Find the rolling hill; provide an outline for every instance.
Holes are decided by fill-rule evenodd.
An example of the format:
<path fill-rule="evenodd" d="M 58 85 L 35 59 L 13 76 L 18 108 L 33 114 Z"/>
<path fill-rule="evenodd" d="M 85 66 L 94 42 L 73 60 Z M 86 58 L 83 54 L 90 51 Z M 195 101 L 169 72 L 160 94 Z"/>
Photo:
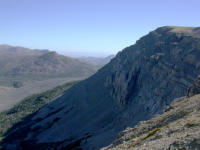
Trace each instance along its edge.
<path fill-rule="evenodd" d="M 47 50 L 33 50 L 26 48 L 20 47 L 16 47 L 5 45 L 0 45 L 0 79 L 2 78 L 19 79 L 24 79 L 22 80 L 29 79 L 38 79 L 60 77 L 86 77 L 92 74 L 96 71 L 91 65 L 82 63 L 76 59 L 65 56 L 58 54 L 55 52 Z"/>

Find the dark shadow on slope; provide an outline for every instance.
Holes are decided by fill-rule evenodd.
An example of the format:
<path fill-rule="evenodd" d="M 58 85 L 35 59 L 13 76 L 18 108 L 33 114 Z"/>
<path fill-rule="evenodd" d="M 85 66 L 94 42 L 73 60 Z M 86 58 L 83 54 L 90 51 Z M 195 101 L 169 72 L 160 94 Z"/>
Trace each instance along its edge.
<path fill-rule="evenodd" d="M 52 150 L 56 149 L 73 150 L 81 150 L 81 143 L 86 143 L 89 138 L 93 136 L 92 134 L 88 133 L 87 133 L 82 137 L 76 137 L 75 139 L 71 138 L 61 141 L 57 142 L 39 143 L 36 142 L 34 135 L 32 136 L 30 140 L 27 140 L 27 136 L 28 137 L 30 132 L 34 133 L 36 135 L 41 132 L 50 128 L 57 122 L 58 122 L 60 118 L 56 118 L 50 123 L 46 126 L 45 127 L 37 126 L 33 128 L 30 127 L 38 122 L 42 121 L 46 118 L 41 118 L 38 120 L 32 120 L 35 115 L 41 110 L 37 110 L 39 111 L 30 115 L 25 118 L 20 122 L 16 124 L 11 128 L 9 129 L 5 135 L 6 138 L 1 142 L 1 149 L 4 150 L 14 150 L 12 149 L 19 150 L 45 150 L 47 149 Z M 110 144 L 114 141 L 121 131 L 123 131 L 126 127 L 130 127 L 131 123 L 129 125 L 125 126 L 116 132 L 112 139 L 109 143 Z M 52 113 L 51 112 L 49 116 L 58 113 L 64 109 L 60 109 L 57 111 Z M 105 128 L 107 127 L 103 126 L 102 129 L 99 129 L 99 131 Z M 136 123 L 140 120 L 135 120 Z M 145 111 L 140 108 L 141 110 L 139 111 Z M 108 146 L 108 144 L 107 144 L 103 146 Z"/>
<path fill-rule="evenodd" d="M 63 148 L 63 144 L 67 141 L 70 142 L 67 140 L 54 143 L 44 143 L 36 144 L 36 141 L 34 140 L 25 140 L 25 139 L 30 131 L 35 131 L 33 132 L 37 135 L 38 132 L 41 132 L 41 130 L 46 130 L 43 128 L 38 127 L 34 128 L 30 128 L 32 124 L 38 123 L 36 122 L 38 121 L 42 121 L 42 117 L 41 120 L 39 120 L 33 121 L 32 119 L 34 115 L 38 113 L 36 112 L 32 114 L 23 119 L 24 120 L 16 124 L 11 128 L 8 131 L 5 135 L 6 138 L 1 142 L 1 148 L 2 150 L 7 149 L 12 149 L 19 150 L 17 149 L 30 150 L 39 150 L 52 149 L 56 149 L 59 147 L 62 149 L 72 149 L 77 148 L 82 140 L 82 139 L 75 141 L 72 140 L 74 139 L 69 139 L 72 143 L 64 147 Z M 52 123 L 45 129 L 50 128 L 51 128 L 51 126 L 59 120 L 59 118 L 55 118 Z M 55 112 L 53 113 L 58 113 L 59 111 Z M 52 113 L 51 114 L 52 116 Z"/>

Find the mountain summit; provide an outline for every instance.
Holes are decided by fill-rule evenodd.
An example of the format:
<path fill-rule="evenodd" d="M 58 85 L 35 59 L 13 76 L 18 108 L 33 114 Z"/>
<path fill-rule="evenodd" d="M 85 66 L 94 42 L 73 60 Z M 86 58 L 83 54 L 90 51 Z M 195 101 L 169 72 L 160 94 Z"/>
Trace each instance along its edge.
<path fill-rule="evenodd" d="M 165 107 L 171 103 L 174 98 L 184 96 L 188 89 L 192 84 L 194 80 L 200 73 L 200 28 L 176 27 L 167 26 L 159 28 L 138 40 L 135 44 L 126 48 L 117 54 L 117 56 L 95 74 L 89 78 L 72 87 L 62 96 L 12 128 L 8 132 L 4 141 L 4 145 L 5 149 L 71 149 L 79 148 L 84 149 L 98 149 L 108 145 L 116 138 L 119 133 L 127 127 L 131 127 L 142 120 L 146 120 L 161 112 Z"/>

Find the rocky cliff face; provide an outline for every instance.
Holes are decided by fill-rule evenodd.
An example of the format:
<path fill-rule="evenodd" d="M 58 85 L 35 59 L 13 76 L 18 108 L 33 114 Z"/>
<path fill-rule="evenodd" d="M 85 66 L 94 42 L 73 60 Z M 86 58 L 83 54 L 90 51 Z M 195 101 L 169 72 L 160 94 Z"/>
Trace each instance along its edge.
<path fill-rule="evenodd" d="M 196 81 L 195 79 L 195 83 L 194 81 L 193 86 L 190 87 L 187 94 L 187 97 L 189 97 L 193 96 L 197 94 L 200 94 L 200 77 L 199 75 Z"/>
<path fill-rule="evenodd" d="M 175 99 L 172 104 L 165 109 L 163 114 L 159 115 L 155 117 L 150 120 L 141 122 L 133 128 L 128 128 L 122 132 L 120 134 L 116 140 L 112 144 L 102 149 L 106 150 L 120 150 L 124 149 L 129 150 L 129 149 L 134 150 L 172 150 L 176 149 L 195 150 L 200 149 L 200 116 L 199 118 L 200 110 L 200 95 L 196 92 L 190 93 L 191 89 L 192 88 L 197 86 L 199 78 L 194 82 L 194 85 L 190 88 L 188 92 L 191 97 L 184 97 Z"/>
<path fill-rule="evenodd" d="M 70 89 L 62 96 L 36 113 L 25 119 L 25 121 L 12 128 L 7 134 L 3 144 L 6 149 L 55 149 L 73 149 L 77 148 L 86 149 L 98 149 L 108 145 L 115 139 L 119 132 L 130 126 L 133 126 L 141 120 L 146 120 L 150 118 L 161 111 L 165 106 L 169 105 L 174 98 L 184 96 L 188 88 L 192 85 L 193 81 L 200 72 L 200 40 L 199 36 L 200 28 L 168 27 L 161 27 L 138 40 L 135 45 L 126 48 L 121 52 L 108 64 L 101 69 L 94 75 L 88 79 L 76 85 Z"/>

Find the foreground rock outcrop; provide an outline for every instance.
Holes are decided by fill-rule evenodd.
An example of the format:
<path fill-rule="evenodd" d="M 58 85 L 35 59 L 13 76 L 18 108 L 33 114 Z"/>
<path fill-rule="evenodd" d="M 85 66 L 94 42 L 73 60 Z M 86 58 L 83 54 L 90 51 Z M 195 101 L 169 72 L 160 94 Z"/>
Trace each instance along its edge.
<path fill-rule="evenodd" d="M 141 122 L 133 128 L 128 128 L 120 134 L 116 140 L 111 145 L 107 147 L 102 149 L 103 150 L 134 150 L 173 150 L 177 149 L 192 150 L 196 150 L 200 149 L 200 96 L 193 93 L 191 94 L 194 96 L 178 98 L 165 110 L 163 114 L 155 117 L 150 120 Z M 195 87 L 199 78 L 194 82 L 194 87 Z"/>
<path fill-rule="evenodd" d="M 184 96 L 188 89 L 192 84 L 194 80 L 200 73 L 200 28 L 168 27 L 161 27 L 138 40 L 135 45 L 126 48 L 107 64 L 94 75 L 69 89 L 64 95 L 32 115 L 24 119 L 24 121 L 18 124 L 8 131 L 2 144 L 5 149 L 83 149 L 99 149 L 108 145 L 115 140 L 119 133 L 128 127 L 132 127 L 140 121 L 149 119 L 160 112 L 176 98 Z M 161 130 L 157 126 L 152 134 Z"/>
<path fill-rule="evenodd" d="M 200 94 L 200 76 L 198 76 L 197 81 L 196 79 L 193 85 L 193 86 L 190 87 L 187 94 L 187 97 L 189 97 L 193 96 L 197 94 Z"/>

